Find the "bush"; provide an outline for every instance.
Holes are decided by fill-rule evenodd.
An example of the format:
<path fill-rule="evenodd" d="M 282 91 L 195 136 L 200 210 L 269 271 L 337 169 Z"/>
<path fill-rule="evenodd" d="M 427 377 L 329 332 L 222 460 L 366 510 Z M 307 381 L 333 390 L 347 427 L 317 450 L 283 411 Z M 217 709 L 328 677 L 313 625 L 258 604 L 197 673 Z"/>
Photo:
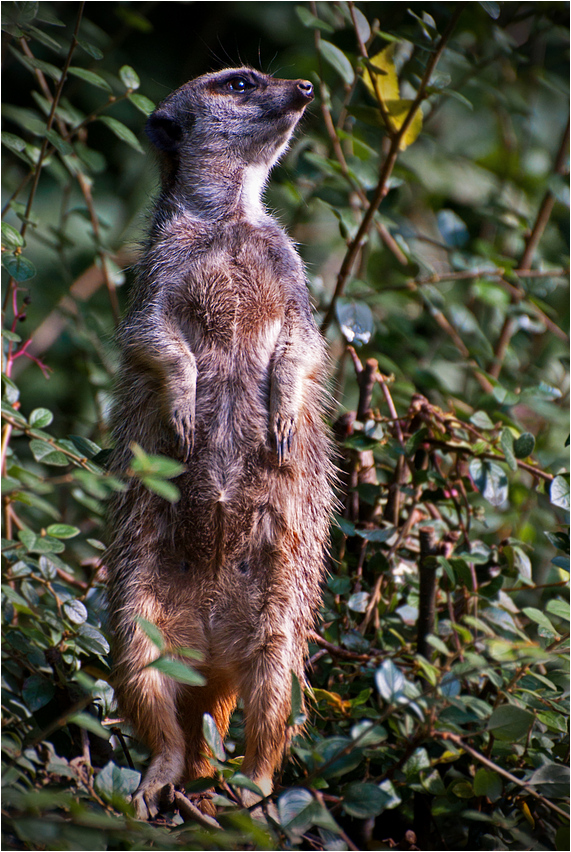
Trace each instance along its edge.
<path fill-rule="evenodd" d="M 6 44 L 2 256 L 6 276 L 3 365 L 3 776 L 6 849 L 217 849 L 275 848 L 568 849 L 568 755 L 566 650 L 568 643 L 568 314 L 567 69 L 567 3 L 380 4 L 310 3 L 158 4 L 144 15 L 145 4 L 3 3 Z M 302 248 L 317 313 L 331 348 L 342 510 L 333 524 L 331 562 L 319 627 L 310 644 L 311 709 L 303 735 L 296 738 L 266 824 L 240 810 L 240 719 L 237 713 L 225 751 L 208 719 L 204 721 L 217 779 L 218 826 L 171 813 L 151 825 L 135 822 L 127 797 L 136 788 L 145 756 L 114 713 L 103 591 L 104 502 L 122 483 L 105 472 L 109 397 L 115 366 L 113 335 L 141 231 L 139 214 L 154 186 L 141 135 L 142 121 L 163 94 L 208 67 L 200 45 L 182 77 L 170 65 L 192 26 L 194 32 L 236 34 L 254 58 L 259 38 L 279 52 L 284 76 L 310 77 L 319 97 L 266 195 Z M 169 499 L 177 500 L 173 464 L 140 452 L 128 472 Z M 300 721 L 300 684 L 292 684 L 292 721 Z M 167 87 L 154 81 L 163 58 Z"/>

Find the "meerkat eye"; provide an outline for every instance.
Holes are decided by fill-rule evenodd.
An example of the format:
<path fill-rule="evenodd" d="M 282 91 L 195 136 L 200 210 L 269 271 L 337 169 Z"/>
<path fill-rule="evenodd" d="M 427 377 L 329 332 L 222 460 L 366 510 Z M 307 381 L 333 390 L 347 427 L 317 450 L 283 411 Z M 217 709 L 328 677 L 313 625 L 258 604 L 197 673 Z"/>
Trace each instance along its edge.
<path fill-rule="evenodd" d="M 242 77 L 236 77 L 227 81 L 226 85 L 228 90 L 235 93 L 243 93 L 249 89 L 255 88 L 254 85 L 244 78 Z"/>

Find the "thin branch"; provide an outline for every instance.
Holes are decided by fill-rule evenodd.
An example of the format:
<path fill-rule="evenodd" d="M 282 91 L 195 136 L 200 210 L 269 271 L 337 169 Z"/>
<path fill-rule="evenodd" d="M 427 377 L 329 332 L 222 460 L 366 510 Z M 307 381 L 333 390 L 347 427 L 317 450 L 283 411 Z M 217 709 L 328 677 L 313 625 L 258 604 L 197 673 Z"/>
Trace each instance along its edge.
<path fill-rule="evenodd" d="M 389 151 L 383 164 L 373 199 L 364 215 L 356 235 L 349 245 L 338 274 L 335 289 L 321 326 L 322 333 L 326 332 L 334 318 L 336 300 L 341 296 L 354 264 L 369 231 L 375 214 L 381 202 L 388 190 L 387 183 L 396 162 L 400 148 L 400 144 L 412 123 L 415 115 L 426 95 L 426 89 L 436 66 L 466 4 L 462 2 L 457 4 L 453 15 L 434 52 L 430 57 L 416 95 L 402 125 L 392 139 Z"/>
<path fill-rule="evenodd" d="M 508 780 L 519 787 L 524 788 L 526 794 L 531 796 L 553 811 L 568 820 L 570 819 L 569 814 L 561 808 L 535 791 L 526 781 L 523 781 L 504 769 L 493 761 L 468 745 L 459 735 L 449 732 L 438 732 L 434 735 L 440 739 L 453 742 L 479 762 Z"/>
<path fill-rule="evenodd" d="M 351 176 L 332 116 L 328 101 L 328 93 L 326 89 L 321 71 L 321 63 L 319 46 L 321 39 L 319 30 L 315 28 L 314 35 L 315 45 L 320 67 L 320 91 L 321 111 L 326 129 L 329 136 L 334 153 L 344 177 L 358 196 L 360 201 L 365 209 L 369 207 L 369 202 L 363 189 Z M 388 248 L 402 265 L 408 265 L 408 260 L 386 227 L 381 223 L 375 220 L 374 224 L 382 240 Z M 351 90 L 354 91 L 355 82 Z M 314 4 L 312 6 L 315 15 Z"/>
<path fill-rule="evenodd" d="M 52 129 L 56 111 L 59 104 L 73 54 L 78 43 L 77 38 L 86 0 L 82 0 L 79 5 L 77 18 L 69 49 L 54 96 L 47 122 L 46 129 L 46 134 Z M 22 226 L 19 233 L 24 238 L 30 218 L 32 208 L 39 181 L 43 163 L 49 143 L 47 135 L 45 135 L 42 141 L 38 160 L 35 166 L 33 181 L 27 203 Z M 3 305 L 3 310 L 6 310 L 15 279 L 11 278 L 6 289 L 5 299 Z"/>
<path fill-rule="evenodd" d="M 524 270 L 530 268 L 536 251 L 552 212 L 555 202 L 555 196 L 549 188 L 544 196 L 531 231 L 527 239 L 525 248 L 520 265 Z M 496 346 L 493 360 L 488 371 L 493 378 L 497 379 L 500 374 L 510 341 L 516 329 L 516 325 L 512 315 L 507 313 Z M 570 121 L 568 117 L 566 126 L 554 165 L 554 174 L 561 176 L 568 170 L 566 164 L 568 154 L 570 127 Z M 523 294 L 516 296 L 512 294 L 512 305 L 519 302 Z"/>

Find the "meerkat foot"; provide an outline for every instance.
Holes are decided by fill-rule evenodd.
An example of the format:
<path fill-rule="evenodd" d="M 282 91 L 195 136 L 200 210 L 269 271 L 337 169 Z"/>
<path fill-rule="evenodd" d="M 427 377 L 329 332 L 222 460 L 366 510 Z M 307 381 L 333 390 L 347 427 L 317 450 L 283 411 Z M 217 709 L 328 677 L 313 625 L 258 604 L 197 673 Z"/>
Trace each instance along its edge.
<path fill-rule="evenodd" d="M 155 818 L 159 812 L 159 801 L 162 787 L 153 792 L 148 789 L 141 789 L 135 792 L 132 798 L 132 803 L 135 810 L 135 815 L 137 819 L 145 821 Z"/>

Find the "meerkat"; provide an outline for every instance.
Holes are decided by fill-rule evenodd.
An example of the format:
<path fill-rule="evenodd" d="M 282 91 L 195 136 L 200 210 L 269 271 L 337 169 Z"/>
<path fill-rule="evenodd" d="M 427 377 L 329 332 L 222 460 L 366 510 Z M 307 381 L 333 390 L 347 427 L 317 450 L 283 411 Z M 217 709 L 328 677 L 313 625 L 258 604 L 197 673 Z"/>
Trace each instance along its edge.
<path fill-rule="evenodd" d="M 118 332 L 121 360 L 114 412 L 114 472 L 128 471 L 134 442 L 150 454 L 162 454 L 183 461 L 186 470 L 175 480 L 181 497 L 174 505 L 146 489 L 137 478 L 129 478 L 126 490 L 117 494 L 110 510 L 109 595 L 114 641 L 116 695 L 120 708 L 151 752 L 151 763 L 133 799 L 139 819 L 157 815 L 162 787 L 213 774 L 203 732 L 203 714 L 210 713 L 224 738 L 238 697 L 243 699 L 246 747 L 242 768 L 266 797 L 273 789 L 273 776 L 284 755 L 291 709 L 292 671 L 303 684 L 307 639 L 318 610 L 333 497 L 329 437 L 324 422 L 325 345 L 312 317 L 303 265 L 293 243 L 263 205 L 262 195 L 270 170 L 284 151 L 314 92 L 309 81 L 277 79 L 244 66 L 200 76 L 169 95 L 150 116 L 145 130 L 161 156 L 162 184 L 128 310 Z M 205 679 L 203 687 L 181 684 L 148 666 L 160 653 L 139 626 L 137 616 L 156 624 L 169 648 L 194 647 L 203 657 L 195 666 Z M 247 793 L 246 804 L 260 800 Z"/>

